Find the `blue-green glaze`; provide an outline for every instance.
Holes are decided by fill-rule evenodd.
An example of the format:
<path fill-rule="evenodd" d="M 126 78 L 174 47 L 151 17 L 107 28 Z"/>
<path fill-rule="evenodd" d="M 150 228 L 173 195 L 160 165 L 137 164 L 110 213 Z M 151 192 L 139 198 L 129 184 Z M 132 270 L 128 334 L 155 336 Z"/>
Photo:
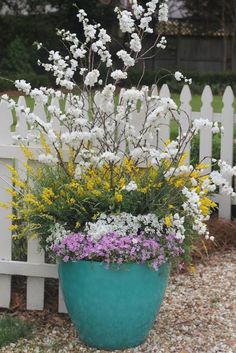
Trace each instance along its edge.
<path fill-rule="evenodd" d="M 59 277 L 66 305 L 71 319 L 79 333 L 81 340 L 89 346 L 107 350 L 122 349 L 130 347 L 134 347 L 144 342 L 152 326 L 159 311 L 165 292 L 168 280 L 170 269 L 170 265 L 167 263 L 161 266 L 158 271 L 151 270 L 147 265 L 137 264 L 124 264 L 119 267 L 113 266 L 107 269 L 103 263 L 92 261 L 80 261 L 78 262 L 59 263 Z"/>

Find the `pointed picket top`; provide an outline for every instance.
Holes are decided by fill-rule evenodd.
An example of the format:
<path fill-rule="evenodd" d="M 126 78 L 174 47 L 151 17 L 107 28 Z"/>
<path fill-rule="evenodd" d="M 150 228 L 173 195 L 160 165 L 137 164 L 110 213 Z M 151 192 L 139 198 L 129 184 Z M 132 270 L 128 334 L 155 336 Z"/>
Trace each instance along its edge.
<path fill-rule="evenodd" d="M 232 89 L 231 86 L 227 86 L 224 92 L 222 100 L 224 105 L 224 106 L 231 105 L 234 103 L 234 94 Z"/>
<path fill-rule="evenodd" d="M 154 96 L 158 95 L 158 88 L 156 84 L 153 84 L 151 88 L 151 95 Z"/>
<path fill-rule="evenodd" d="M 160 90 L 160 97 L 169 97 L 171 96 L 169 88 L 167 84 L 163 84 Z"/>
<path fill-rule="evenodd" d="M 209 85 L 206 85 L 203 91 L 201 98 L 202 105 L 211 106 L 212 106 L 213 98 L 212 90 L 211 89 Z"/>
<path fill-rule="evenodd" d="M 182 107 L 189 107 L 192 99 L 192 95 L 190 89 L 191 88 L 187 85 L 184 85 L 181 91 L 180 95 L 181 109 L 185 109 Z"/>
<path fill-rule="evenodd" d="M 26 107 L 27 105 L 26 101 L 25 96 L 19 96 L 17 104 L 22 106 Z"/>
<path fill-rule="evenodd" d="M 35 102 L 35 107 L 34 105 L 33 113 L 39 117 L 41 119 L 46 122 L 47 120 L 45 111 L 44 106 L 42 103 Z"/>
<path fill-rule="evenodd" d="M 11 111 L 8 106 L 8 103 L 2 100 L 1 99 L 0 106 L 0 126 L 1 124 L 0 133 L 0 145 L 10 145 L 12 144 L 12 140 L 11 129 L 13 122 L 13 117 Z"/>
<path fill-rule="evenodd" d="M 27 123 L 25 117 L 24 118 L 23 114 L 20 113 L 18 114 L 17 115 L 17 122 L 16 126 L 15 131 L 16 134 L 22 136 L 20 137 L 25 137 L 27 133 L 28 129 Z M 25 109 L 27 106 L 27 104 L 24 96 L 20 96 L 17 103 L 18 105 L 19 106 L 23 106 Z"/>

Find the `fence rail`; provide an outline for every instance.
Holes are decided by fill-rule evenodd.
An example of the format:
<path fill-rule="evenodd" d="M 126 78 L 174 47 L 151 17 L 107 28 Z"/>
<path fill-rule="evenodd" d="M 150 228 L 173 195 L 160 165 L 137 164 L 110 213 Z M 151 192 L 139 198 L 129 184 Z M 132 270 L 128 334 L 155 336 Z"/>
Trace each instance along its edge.
<path fill-rule="evenodd" d="M 45 263 L 45 257 L 44 253 L 38 250 L 38 244 L 37 240 L 28 239 L 27 256 L 27 262 L 15 261 L 12 260 L 12 236 L 10 228 L 11 224 L 11 220 L 6 216 L 12 211 L 0 208 L 0 307 L 9 308 L 11 299 L 11 279 L 12 275 L 27 276 L 27 297 L 26 301 L 27 309 L 40 310 L 44 309 L 44 292 L 45 278 L 58 278 L 56 265 Z M 234 127 L 236 123 L 236 117 L 233 106 L 234 100 L 234 95 L 231 87 L 227 87 L 222 98 L 223 108 L 221 113 L 215 113 L 212 108 L 213 96 L 210 86 L 206 86 L 203 91 L 201 99 L 202 104 L 199 112 L 193 112 L 191 105 L 192 94 L 188 86 L 184 86 L 180 96 L 181 109 L 187 113 L 191 120 L 193 120 L 199 117 L 222 123 L 224 127 L 224 133 L 221 139 L 221 158 L 232 166 L 233 162 L 234 134 Z M 13 144 L 12 135 L 12 127 L 14 124 L 14 119 L 12 114 L 9 110 L 6 103 L 1 100 L 0 107 L 0 176 L 7 181 L 11 187 L 11 175 L 5 165 L 13 165 L 18 167 L 19 175 L 24 176 L 20 165 L 26 161 L 26 158 L 19 147 Z M 199 153 L 199 161 L 204 155 L 212 156 L 212 131 L 208 128 L 202 128 L 200 132 Z M 219 216 L 227 219 L 231 219 L 231 207 L 233 202 L 231 197 L 218 194 L 213 197 L 219 203 Z M 164 141 L 170 137 L 170 125 L 165 123 L 158 134 L 158 146 L 161 147 Z M 6 190 L 7 187 L 4 181 L 0 177 L 0 202 L 11 202 L 12 197 Z M 27 132 L 27 125 L 20 115 L 15 126 L 15 132 L 24 136 Z M 34 113 L 44 119 L 46 119 L 46 114 L 42 105 L 36 104 L 34 108 Z M 60 289 L 59 287 L 58 304 L 58 312 L 66 312 L 66 310 Z M 185 114 L 181 112 L 179 119 L 183 133 L 188 127 Z M 169 87 L 164 84 L 159 93 L 161 97 L 170 97 Z M 142 108 L 136 118 L 137 124 L 136 129 L 142 120 Z M 26 106 L 26 102 L 24 97 L 19 97 L 18 101 L 21 105 Z M 35 152 L 39 151 L 39 147 L 33 145 L 32 148 Z M 157 94 L 157 87 L 152 87 L 153 92 Z M 54 129 L 60 129 L 59 125 L 55 124 Z M 59 102 L 54 99 L 54 104 L 58 106 Z M 211 164 L 210 159 L 208 161 L 211 169 Z M 190 145 L 186 148 L 190 151 Z"/>

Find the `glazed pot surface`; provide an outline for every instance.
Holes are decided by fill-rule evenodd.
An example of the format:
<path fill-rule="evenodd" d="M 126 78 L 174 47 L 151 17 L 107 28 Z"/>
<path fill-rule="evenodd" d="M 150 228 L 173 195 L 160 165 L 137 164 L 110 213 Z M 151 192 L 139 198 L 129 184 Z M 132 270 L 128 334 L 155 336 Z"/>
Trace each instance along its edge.
<path fill-rule="evenodd" d="M 102 262 L 88 261 L 79 261 L 77 262 L 59 263 L 59 276 L 65 302 L 71 319 L 79 333 L 81 340 L 89 346 L 107 350 L 122 349 L 136 346 L 140 344 L 144 341 L 153 325 L 160 308 L 165 292 L 168 280 L 170 269 L 170 265 L 167 263 L 163 265 L 156 271 L 150 269 L 147 265 L 139 264 L 124 264 L 120 266 L 113 265 L 108 268 Z"/>

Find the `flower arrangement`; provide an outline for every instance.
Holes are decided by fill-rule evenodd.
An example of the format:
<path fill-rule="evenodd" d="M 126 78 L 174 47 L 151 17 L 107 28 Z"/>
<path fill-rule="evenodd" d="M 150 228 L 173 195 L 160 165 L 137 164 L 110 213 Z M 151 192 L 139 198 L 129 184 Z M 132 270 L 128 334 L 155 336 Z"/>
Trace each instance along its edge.
<path fill-rule="evenodd" d="M 112 37 L 98 24 L 91 24 L 84 10 L 78 10 L 78 20 L 84 31 L 84 40 L 79 39 L 74 33 L 63 30 L 56 31 L 69 52 L 49 51 L 48 63 L 37 62 L 47 71 L 53 74 L 60 89 L 45 88 L 34 89 L 25 80 L 16 80 L 15 85 L 18 89 L 44 105 L 48 117 L 45 121 L 25 107 L 20 106 L 4 94 L 1 99 L 7 101 L 10 108 L 14 108 L 17 115 L 24 117 L 30 128 L 27 136 L 14 136 L 27 159 L 39 161 L 37 169 L 29 163 L 25 164 L 27 178 L 21 179 L 16 169 L 12 168 L 13 189 L 9 190 L 13 195 L 14 212 L 12 229 L 16 237 L 37 236 L 42 247 L 65 262 L 86 259 L 120 264 L 127 262 L 147 263 L 156 270 L 166 261 L 188 260 L 193 246 L 203 234 L 209 240 L 209 235 L 205 222 L 216 205 L 209 197 L 216 190 L 235 196 L 225 177 L 236 175 L 236 168 L 231 168 L 223 161 L 212 161 L 221 169 L 209 172 L 204 160 L 197 165 L 187 165 L 185 148 L 201 128 L 208 127 L 215 133 L 223 132 L 223 128 L 205 119 L 197 119 L 189 123 L 189 129 L 183 134 L 178 118 L 180 110 L 172 99 L 160 97 L 147 87 L 141 87 L 142 76 L 138 87 L 119 90 L 131 67 L 142 64 L 145 71 L 145 61 L 154 52 L 166 48 L 166 38 L 159 33 L 150 48 L 145 48 L 145 37 L 154 31 L 152 23 L 153 16 L 157 14 L 158 22 L 166 22 L 168 18 L 168 1 L 151 0 L 143 7 L 136 0 L 132 0 L 130 10 L 115 9 L 121 32 L 129 38 L 126 48 L 118 51 L 114 58 L 109 49 Z M 174 140 L 163 141 L 161 148 L 156 144 L 158 134 L 167 118 L 179 125 L 179 136 Z M 178 71 L 173 74 L 177 80 L 191 84 L 191 80 Z M 57 107 L 51 102 L 55 98 L 67 101 L 64 107 Z M 138 129 L 135 119 L 137 110 L 143 117 Z M 106 69 L 105 79 L 101 79 L 101 72 Z M 37 48 L 41 50 L 42 44 L 37 42 Z M 76 84 L 78 76 L 82 84 Z"/>

